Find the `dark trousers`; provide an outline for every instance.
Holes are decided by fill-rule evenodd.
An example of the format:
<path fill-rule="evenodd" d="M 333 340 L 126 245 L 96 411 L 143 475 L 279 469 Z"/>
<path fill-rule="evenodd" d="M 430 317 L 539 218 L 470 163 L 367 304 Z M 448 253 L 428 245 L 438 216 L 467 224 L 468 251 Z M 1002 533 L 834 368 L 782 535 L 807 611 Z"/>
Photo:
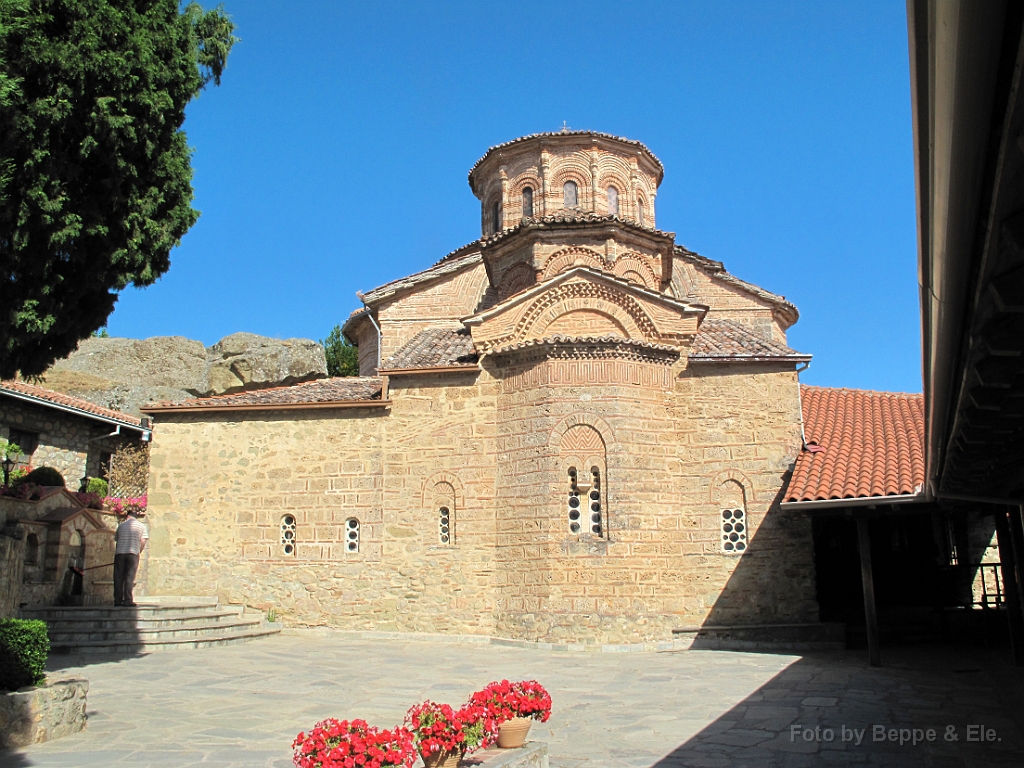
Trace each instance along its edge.
<path fill-rule="evenodd" d="M 139 563 L 139 554 L 115 554 L 114 561 L 114 605 L 133 604 L 133 591 Z"/>

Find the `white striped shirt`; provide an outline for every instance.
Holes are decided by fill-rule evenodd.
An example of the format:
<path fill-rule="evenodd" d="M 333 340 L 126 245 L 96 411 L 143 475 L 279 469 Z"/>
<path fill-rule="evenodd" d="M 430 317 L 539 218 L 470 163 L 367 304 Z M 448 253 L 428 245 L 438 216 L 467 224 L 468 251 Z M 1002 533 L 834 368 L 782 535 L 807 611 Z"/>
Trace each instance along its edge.
<path fill-rule="evenodd" d="M 115 554 L 140 554 L 142 550 L 142 542 L 148 539 L 148 532 L 146 526 L 136 518 L 130 516 L 119 525 L 115 533 L 116 545 Z"/>

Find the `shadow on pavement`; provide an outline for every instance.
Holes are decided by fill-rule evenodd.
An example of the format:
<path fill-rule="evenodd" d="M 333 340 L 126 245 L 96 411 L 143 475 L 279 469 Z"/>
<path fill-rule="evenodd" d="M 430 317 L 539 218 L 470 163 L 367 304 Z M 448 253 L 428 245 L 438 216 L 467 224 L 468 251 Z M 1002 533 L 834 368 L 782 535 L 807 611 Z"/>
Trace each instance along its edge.
<path fill-rule="evenodd" d="M 884 668 L 868 667 L 865 652 L 834 652 L 806 655 L 653 765 L 657 768 L 789 768 L 819 766 L 877 765 L 940 768 L 1024 765 L 1024 671 L 1013 666 L 1009 653 L 974 649 L 920 648 L 887 650 Z"/>

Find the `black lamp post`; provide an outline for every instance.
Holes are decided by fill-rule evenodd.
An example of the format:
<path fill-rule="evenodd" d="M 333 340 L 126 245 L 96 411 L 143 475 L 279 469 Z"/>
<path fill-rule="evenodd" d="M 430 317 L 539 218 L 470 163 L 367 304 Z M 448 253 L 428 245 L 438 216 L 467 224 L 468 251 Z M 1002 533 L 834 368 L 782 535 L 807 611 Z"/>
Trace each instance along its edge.
<path fill-rule="evenodd" d="M 9 481 L 10 473 L 16 464 L 17 462 L 9 455 L 5 454 L 3 459 L 0 465 L 2 465 L 4 477 L 4 484 L 5 486 L 9 485 Z"/>

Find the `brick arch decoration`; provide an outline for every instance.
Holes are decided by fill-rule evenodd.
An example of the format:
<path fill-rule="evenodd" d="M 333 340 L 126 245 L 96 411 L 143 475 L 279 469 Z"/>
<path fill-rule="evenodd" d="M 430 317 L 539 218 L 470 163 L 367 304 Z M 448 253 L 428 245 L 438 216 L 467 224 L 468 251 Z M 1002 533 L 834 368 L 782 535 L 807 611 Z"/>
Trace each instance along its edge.
<path fill-rule="evenodd" d="M 640 222 L 644 227 L 648 226 L 648 221 L 652 223 L 649 225 L 653 227 L 653 209 L 649 201 L 649 196 L 643 191 L 639 189 L 634 189 L 633 213 L 635 218 L 637 213 L 637 200 L 643 204 L 644 212 L 644 220 Z"/>
<path fill-rule="evenodd" d="M 439 491 L 447 492 L 449 488 L 458 514 L 464 510 L 464 486 L 455 473 L 441 471 L 424 478 L 422 489 L 422 500 L 423 508 L 433 515 L 433 508 L 434 500 L 440 495 Z"/>
<path fill-rule="evenodd" d="M 562 208 L 563 192 L 563 186 L 566 181 L 573 181 L 577 183 L 578 201 L 578 209 L 585 210 L 590 208 L 594 193 L 591 187 L 591 179 L 589 169 L 585 164 L 569 161 L 561 164 L 552 170 L 552 184 L 548 194 L 556 200 L 555 209 Z"/>
<path fill-rule="evenodd" d="M 512 335 L 515 339 L 541 338 L 540 333 L 560 316 L 572 311 L 587 309 L 606 315 L 624 328 L 631 338 L 648 340 L 657 338 L 658 334 L 654 323 L 635 299 L 603 285 L 580 281 L 563 284 L 537 297 L 521 316 Z M 587 299 L 587 305 L 580 306 L 579 299 Z"/>
<path fill-rule="evenodd" d="M 519 263 L 506 270 L 501 277 L 497 287 L 498 301 L 502 301 L 517 293 L 530 287 L 537 282 L 535 270 L 527 264 Z"/>
<path fill-rule="evenodd" d="M 532 188 L 534 193 L 535 211 L 541 194 L 541 187 L 539 176 L 530 170 L 515 177 L 507 186 L 509 198 L 518 201 L 521 206 L 522 190 L 528 186 Z"/>
<path fill-rule="evenodd" d="M 735 470 L 727 470 L 719 473 L 712 478 L 709 490 L 709 501 L 713 504 L 717 504 L 723 499 L 723 488 L 730 483 L 734 483 L 741 488 L 747 508 L 755 500 L 752 482 L 742 472 Z"/>
<path fill-rule="evenodd" d="M 626 178 L 621 175 L 617 170 L 609 170 L 603 169 L 599 171 L 599 182 L 598 182 L 600 198 L 604 204 L 604 208 L 597 213 L 607 214 L 607 188 L 612 185 L 618 190 L 619 198 L 619 217 L 623 218 L 625 205 L 628 201 L 630 186 Z"/>
<path fill-rule="evenodd" d="M 575 266 L 586 266 L 605 271 L 606 267 L 603 257 L 594 250 L 578 246 L 572 246 L 555 252 L 547 260 L 542 270 L 541 280 L 545 280 Z"/>
<path fill-rule="evenodd" d="M 553 428 L 549 438 L 549 445 L 557 451 L 562 445 L 563 438 L 571 430 L 578 427 L 585 426 L 597 432 L 605 450 L 610 452 L 614 450 L 617 443 L 613 429 L 605 420 L 596 414 L 580 411 L 565 417 Z"/>
<path fill-rule="evenodd" d="M 658 278 L 647 260 L 636 254 L 626 254 L 615 261 L 612 271 L 615 275 L 640 284 L 649 289 L 655 290 L 658 286 Z"/>

